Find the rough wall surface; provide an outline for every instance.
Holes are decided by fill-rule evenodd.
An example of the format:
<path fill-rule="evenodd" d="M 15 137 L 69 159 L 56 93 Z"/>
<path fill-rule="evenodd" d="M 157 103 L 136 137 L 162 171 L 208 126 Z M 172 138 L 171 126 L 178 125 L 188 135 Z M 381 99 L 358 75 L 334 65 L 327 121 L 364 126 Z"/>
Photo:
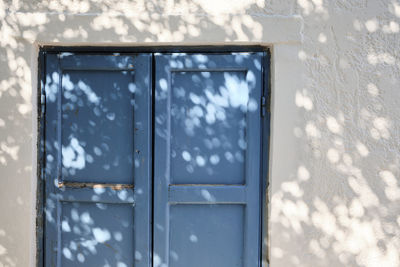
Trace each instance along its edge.
<path fill-rule="evenodd" d="M 296 88 L 296 93 L 289 101 L 294 101 L 299 115 L 292 133 L 298 140 L 292 151 L 295 155 L 298 166 L 274 188 L 275 177 L 271 177 L 273 186 L 271 210 L 271 237 L 271 266 L 400 266 L 400 187 L 399 150 L 400 44 L 399 31 L 400 1 L 348 1 L 298 0 L 291 9 L 287 8 L 279 12 L 293 12 L 302 16 L 304 20 L 304 41 L 297 55 L 304 65 L 305 82 L 303 87 Z"/>
<path fill-rule="evenodd" d="M 34 234 L 36 177 L 36 72 L 37 52 L 35 44 L 41 37 L 50 35 L 51 43 L 76 44 L 118 42 L 131 43 L 140 40 L 146 42 L 186 42 L 194 39 L 198 44 L 209 41 L 203 32 L 207 25 L 215 25 L 217 30 L 210 35 L 222 35 L 225 41 L 257 42 L 264 31 L 256 21 L 258 17 L 269 16 L 278 18 L 298 15 L 303 19 L 302 40 L 294 49 L 288 48 L 285 61 L 289 71 L 291 58 L 298 63 L 302 82 L 294 84 L 287 95 L 288 112 L 294 114 L 289 122 L 274 121 L 274 111 L 280 107 L 272 102 L 272 147 L 286 162 L 273 157 L 270 172 L 269 258 L 271 266 L 400 266 L 400 122 L 400 90 L 400 2 L 396 0 L 324 0 L 270 1 L 255 0 L 235 1 L 229 0 L 163 1 L 153 0 L 130 1 L 126 0 L 82 1 L 69 0 L 53 1 L 0 1 L 0 234 L 0 266 L 35 266 Z M 287 139 L 287 145 L 273 143 L 282 128 Z M 275 57 L 272 62 L 278 67 L 282 59 Z M 284 80 L 300 74 L 285 73 Z M 54 22 L 65 23 L 56 29 Z M 275 47 L 272 41 L 272 50 L 286 51 Z M 171 16 L 166 24 L 163 16 Z"/>

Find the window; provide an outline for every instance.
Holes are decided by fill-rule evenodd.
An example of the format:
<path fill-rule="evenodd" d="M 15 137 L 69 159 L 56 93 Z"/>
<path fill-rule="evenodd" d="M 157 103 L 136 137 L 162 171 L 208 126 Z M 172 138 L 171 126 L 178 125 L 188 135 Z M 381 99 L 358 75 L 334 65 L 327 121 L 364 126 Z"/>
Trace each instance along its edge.
<path fill-rule="evenodd" d="M 112 53 L 108 54 L 49 52 L 45 54 L 44 85 L 44 149 L 45 211 L 44 260 L 45 266 L 166 266 L 174 267 L 203 266 L 259 266 L 261 246 L 262 178 L 262 119 L 265 102 L 265 52 L 209 53 Z"/>

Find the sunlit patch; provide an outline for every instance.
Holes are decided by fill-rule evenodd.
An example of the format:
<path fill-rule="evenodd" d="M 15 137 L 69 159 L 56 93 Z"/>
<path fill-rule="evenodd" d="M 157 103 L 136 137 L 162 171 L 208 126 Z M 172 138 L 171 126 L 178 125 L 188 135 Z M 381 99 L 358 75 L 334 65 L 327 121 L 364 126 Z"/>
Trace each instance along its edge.
<path fill-rule="evenodd" d="M 166 264 L 162 262 L 162 260 L 159 255 L 155 254 L 153 259 L 154 267 L 167 267 L 167 265 Z"/>
<path fill-rule="evenodd" d="M 308 137 L 319 138 L 321 138 L 321 134 L 319 130 L 315 125 L 314 122 L 309 122 L 306 124 L 305 131 Z"/>
<path fill-rule="evenodd" d="M 82 253 L 78 253 L 77 256 L 77 260 L 82 263 L 85 261 L 85 257 Z"/>
<path fill-rule="evenodd" d="M 255 86 L 256 84 L 256 77 L 254 73 L 252 72 L 254 71 L 248 70 L 246 74 L 246 80 L 248 84 L 251 88 Z"/>
<path fill-rule="evenodd" d="M 114 232 L 113 236 L 114 234 L 114 238 L 116 241 L 120 241 L 119 242 L 123 240 L 123 236 L 121 232 L 117 231 L 119 232 Z M 137 250 L 136 252 L 140 254 Z"/>
<path fill-rule="evenodd" d="M 93 228 L 92 231 L 96 241 L 100 243 L 103 243 L 107 241 L 112 237 L 107 229 L 102 230 L 104 229 L 99 228 L 95 227 L 97 228 Z"/>
<path fill-rule="evenodd" d="M 358 151 L 361 156 L 365 157 L 369 155 L 369 151 L 367 147 L 362 143 L 358 141 L 356 144 L 357 151 Z"/>
<path fill-rule="evenodd" d="M 190 161 L 191 160 L 191 156 L 189 152 L 187 151 L 183 151 L 182 154 L 182 158 L 186 161 Z"/>
<path fill-rule="evenodd" d="M 128 86 L 128 88 L 131 93 L 135 93 L 137 88 L 136 87 L 135 83 L 129 83 Z"/>
<path fill-rule="evenodd" d="M 238 141 L 238 146 L 243 150 L 245 150 L 247 147 L 247 143 L 245 139 L 244 138 L 240 138 Z"/>
<path fill-rule="evenodd" d="M 69 249 L 64 247 L 62 251 L 65 258 L 70 259 L 68 260 L 73 260 L 73 256 L 70 250 Z"/>
<path fill-rule="evenodd" d="M 396 200 L 400 199 L 400 188 L 398 184 L 398 182 L 396 178 L 391 171 L 381 171 L 379 174 L 382 179 L 385 183 L 386 185 L 385 190 L 385 194 L 388 199 L 392 201 L 396 201 Z"/>
<path fill-rule="evenodd" d="M 366 21 L 365 25 L 366 27 L 369 32 L 373 32 L 377 31 L 378 27 L 379 27 L 379 23 L 377 19 L 373 18 L 375 19 L 373 19 Z"/>
<path fill-rule="evenodd" d="M 324 33 L 320 33 L 318 36 L 318 41 L 321 43 L 326 43 L 327 39 L 327 37 Z"/>
<path fill-rule="evenodd" d="M 160 88 L 164 91 L 167 91 L 168 87 L 168 84 L 166 79 L 163 78 L 159 80 L 159 84 Z"/>
<path fill-rule="evenodd" d="M 381 53 L 371 52 L 367 55 L 367 61 L 372 65 L 383 64 L 394 65 L 396 62 L 396 60 L 394 56 L 386 52 Z"/>
<path fill-rule="evenodd" d="M 1 142 L 0 144 L 0 148 L 2 152 L 4 152 L 10 156 L 12 160 L 18 160 L 18 155 L 20 148 L 19 146 L 12 146 L 8 144 L 5 143 L 7 142 Z"/>
<path fill-rule="evenodd" d="M 215 197 L 211 195 L 211 194 L 208 190 L 204 189 L 202 189 L 201 192 L 202 197 L 206 200 L 212 202 L 216 201 L 215 200 Z"/>
<path fill-rule="evenodd" d="M 376 85 L 372 83 L 368 83 L 367 88 L 368 92 L 373 96 L 377 96 L 379 95 L 379 91 Z"/>
<path fill-rule="evenodd" d="M 308 97 L 306 92 L 304 89 L 303 92 L 296 92 L 295 102 L 298 107 L 302 107 L 308 111 L 313 109 L 313 103 L 310 97 Z"/>
<path fill-rule="evenodd" d="M 198 63 L 206 63 L 208 61 L 208 57 L 205 55 L 199 54 L 195 54 L 197 55 L 193 55 L 194 60 Z"/>
<path fill-rule="evenodd" d="M 336 220 L 335 216 L 331 213 L 326 203 L 317 197 L 314 201 L 314 205 L 316 209 L 316 211 L 312 213 L 311 219 L 315 226 L 319 228 L 328 235 L 332 235 L 336 232 L 337 228 Z"/>
<path fill-rule="evenodd" d="M 117 267 L 129 267 L 123 262 L 118 262 L 117 265 Z"/>
<path fill-rule="evenodd" d="M 383 26 L 382 29 L 383 32 L 389 34 L 394 33 L 398 33 L 399 31 L 399 25 L 397 22 L 393 21 L 392 21 L 388 24 Z"/>
<path fill-rule="evenodd" d="M 188 165 L 187 164 L 186 169 L 188 173 L 193 173 L 194 171 L 194 169 L 192 165 Z"/>
<path fill-rule="evenodd" d="M 126 200 L 128 196 L 128 194 L 126 190 L 122 190 L 118 192 L 118 198 L 120 198 L 122 200 Z"/>
<path fill-rule="evenodd" d="M 94 146 L 93 151 L 95 154 L 95 155 L 100 156 L 102 155 L 102 152 L 100 148 L 96 146 Z"/>
<path fill-rule="evenodd" d="M 103 187 L 95 187 L 94 189 L 93 187 L 93 191 L 96 192 L 94 193 L 99 195 L 104 193 L 105 192 L 105 188 Z"/>
<path fill-rule="evenodd" d="M 205 117 L 207 123 L 210 124 L 214 124 L 216 120 L 215 113 L 216 113 L 216 109 L 214 105 L 210 103 L 208 103 L 206 108 L 207 112 L 206 116 Z"/>
<path fill-rule="evenodd" d="M 57 101 L 56 100 L 56 96 L 57 96 L 59 80 L 58 79 L 59 75 L 57 72 L 53 72 L 53 73 L 50 78 L 50 75 L 47 75 L 46 80 L 46 100 L 48 100 L 51 102 Z"/>
<path fill-rule="evenodd" d="M 364 208 L 361 202 L 357 199 L 353 199 L 353 200 L 350 205 L 349 210 L 349 214 L 353 216 L 354 217 L 359 217 L 359 218 L 363 216 L 364 214 Z"/>
<path fill-rule="evenodd" d="M 299 197 L 303 196 L 303 190 L 301 190 L 298 184 L 299 183 L 293 182 L 286 182 L 282 183 L 282 190 L 289 193 L 295 197 Z"/>
<path fill-rule="evenodd" d="M 68 90 L 65 92 L 64 93 L 65 96 L 67 92 L 68 93 L 69 93 L 68 91 L 70 91 L 74 89 L 74 85 L 70 78 L 71 77 L 67 74 L 65 74 L 62 76 L 63 78 L 62 82 L 63 88 L 64 89 Z M 68 97 L 66 97 L 66 98 L 70 98 Z M 67 94 L 67 95 L 67 96 L 69 95 Z"/>
<path fill-rule="evenodd" d="M 206 72 L 202 71 L 201 74 L 204 78 L 210 78 L 211 77 L 211 73 L 210 72 Z"/>
<path fill-rule="evenodd" d="M 374 207 L 379 206 L 379 200 L 375 193 L 372 191 L 367 182 L 362 176 L 357 177 L 351 176 L 349 177 L 348 178 L 348 182 L 351 189 L 359 196 L 359 200 L 360 200 L 364 207 Z"/>
<path fill-rule="evenodd" d="M 338 162 L 340 158 L 339 153 L 336 149 L 332 148 L 330 148 L 327 153 L 327 157 L 331 163 L 336 163 Z"/>
<path fill-rule="evenodd" d="M 203 167 L 206 163 L 206 162 L 205 158 L 201 156 L 197 156 L 196 158 L 196 162 L 198 166 Z"/>
<path fill-rule="evenodd" d="M 343 153 L 342 157 L 343 161 L 343 163 L 349 167 L 352 167 L 353 165 L 353 160 L 351 156 L 347 153 Z"/>
<path fill-rule="evenodd" d="M 73 56 L 74 54 L 70 52 L 62 52 L 61 54 L 60 52 L 60 56 L 59 54 L 60 58 L 70 57 L 68 56 Z"/>
<path fill-rule="evenodd" d="M 199 106 L 197 105 L 195 106 L 189 110 L 189 116 L 194 117 L 202 117 L 204 113 L 203 112 L 202 108 Z"/>
<path fill-rule="evenodd" d="M 65 147 L 66 146 L 62 146 L 62 158 L 63 166 L 67 168 L 83 169 L 85 166 L 85 152 L 83 148 L 79 143 L 79 142 L 75 137 L 71 138 L 69 146 Z"/>
<path fill-rule="evenodd" d="M 284 254 L 284 251 L 281 249 L 277 247 L 273 247 L 275 248 L 271 248 L 271 252 L 274 257 L 278 258 L 282 258 Z"/>
<path fill-rule="evenodd" d="M 258 104 L 256 100 L 252 99 L 250 99 L 248 105 L 248 110 L 251 112 L 253 112 L 257 110 L 258 106 Z"/>
<path fill-rule="evenodd" d="M 171 250 L 170 255 L 171 256 L 173 260 L 178 261 L 179 259 L 179 258 L 178 254 L 174 251 Z"/>
<path fill-rule="evenodd" d="M 0 244 L 0 255 L 5 255 L 7 253 L 7 249 L 3 246 Z"/>
<path fill-rule="evenodd" d="M 201 98 L 195 94 L 194 93 L 190 93 L 189 95 L 189 99 L 195 104 L 198 105 L 196 104 L 201 104 Z"/>
<path fill-rule="evenodd" d="M 83 212 L 80 217 L 80 220 L 85 224 L 93 224 L 94 222 L 89 213 L 87 212 Z"/>
<path fill-rule="evenodd" d="M 61 227 L 63 232 L 71 232 L 71 229 L 69 225 L 68 221 L 63 220 L 62 223 Z"/>
<path fill-rule="evenodd" d="M 97 96 L 95 92 L 91 89 L 91 87 L 86 84 L 82 81 L 79 81 L 77 85 L 79 88 L 80 89 L 85 93 L 87 97 L 90 102 L 97 105 L 100 101 L 100 97 Z"/>
<path fill-rule="evenodd" d="M 74 226 L 73 229 L 73 233 L 78 234 L 76 235 L 81 235 L 82 233 L 81 229 L 77 226 Z"/>
<path fill-rule="evenodd" d="M 385 118 L 381 117 L 380 117 L 373 119 L 373 124 L 374 128 L 370 130 L 371 135 L 374 139 L 378 139 L 377 140 L 381 138 L 388 139 L 390 136 L 389 128 L 391 124 L 389 120 Z"/>
<path fill-rule="evenodd" d="M 245 110 L 247 108 L 247 104 L 249 99 L 249 93 L 247 85 L 247 83 L 241 79 L 236 75 L 232 75 L 228 73 L 224 73 L 225 83 L 225 87 L 228 91 L 229 93 L 229 97 L 230 105 L 235 108 L 240 107 Z"/>
<path fill-rule="evenodd" d="M 219 163 L 220 159 L 221 158 L 217 155 L 215 154 L 210 156 L 210 160 L 211 164 L 215 165 Z"/>
<path fill-rule="evenodd" d="M 302 166 L 301 165 L 298 169 L 297 175 L 298 177 L 301 181 L 305 181 L 309 180 L 310 176 L 310 174 L 306 167 Z"/>
<path fill-rule="evenodd" d="M 312 253 L 316 256 L 320 258 L 326 257 L 325 256 L 326 254 L 323 248 L 322 249 L 318 241 L 314 239 L 313 238 L 310 242 L 309 247 Z"/>
<path fill-rule="evenodd" d="M 204 92 L 207 98 L 210 102 L 210 103 L 214 105 L 216 109 L 219 108 L 225 108 L 229 107 L 229 102 L 228 91 L 223 88 L 220 88 L 220 94 L 213 93 L 212 90 L 208 89 L 207 88 Z"/>
<path fill-rule="evenodd" d="M 234 157 L 231 152 L 228 151 L 224 153 L 226 160 L 232 163 L 234 162 Z"/>
<path fill-rule="evenodd" d="M 306 55 L 305 51 L 301 50 L 298 52 L 298 58 L 303 61 L 305 61 L 307 58 L 307 53 Z"/>
<path fill-rule="evenodd" d="M 46 158 L 47 162 L 49 163 L 53 162 L 54 158 L 52 155 L 48 154 Z"/>
<path fill-rule="evenodd" d="M 70 240 L 70 244 L 69 248 L 72 250 L 76 251 L 78 247 L 76 243 L 77 242 L 71 241 Z"/>
<path fill-rule="evenodd" d="M 328 129 L 333 133 L 341 133 L 342 129 L 341 125 L 338 122 L 335 117 L 330 116 L 328 118 L 327 116 L 326 122 Z"/>
<path fill-rule="evenodd" d="M 239 162 L 244 162 L 244 157 L 242 153 L 238 151 L 236 152 L 235 153 L 235 159 Z"/>
<path fill-rule="evenodd" d="M 108 119 L 112 121 L 114 120 L 116 116 L 115 113 L 111 112 L 109 114 L 108 112 L 106 116 L 107 118 Z"/>
<path fill-rule="evenodd" d="M 198 241 L 198 239 L 196 235 L 191 234 L 189 238 L 190 241 L 194 243 L 197 243 Z"/>
<path fill-rule="evenodd" d="M 72 220 L 76 222 L 79 221 L 80 217 L 79 219 L 79 214 L 77 210 L 75 209 L 71 209 L 71 216 Z"/>

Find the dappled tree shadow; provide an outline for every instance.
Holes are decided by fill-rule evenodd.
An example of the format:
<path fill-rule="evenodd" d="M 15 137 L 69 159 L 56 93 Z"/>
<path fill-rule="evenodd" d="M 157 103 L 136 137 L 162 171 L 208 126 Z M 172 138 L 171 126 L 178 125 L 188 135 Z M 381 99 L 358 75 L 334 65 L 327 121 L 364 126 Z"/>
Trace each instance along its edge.
<path fill-rule="evenodd" d="M 197 55 L 177 53 L 165 58 L 156 55 L 154 62 L 160 72 L 155 71 L 155 151 L 153 157 L 149 151 L 151 131 L 143 125 L 149 125 L 152 119 L 145 110 L 150 110 L 151 78 L 152 72 L 149 67 L 150 54 L 135 55 L 123 53 L 95 55 L 64 53 L 47 53 L 46 58 L 45 92 L 44 143 L 45 164 L 45 232 L 45 265 L 59 263 L 66 266 L 84 265 L 127 266 L 134 264 L 148 265 L 151 233 L 150 214 L 151 175 L 141 173 L 147 162 L 154 161 L 155 214 L 164 209 L 162 205 L 174 205 L 167 223 L 155 217 L 154 223 L 161 234 L 154 234 L 155 245 L 162 244 L 162 234 L 171 232 L 171 239 L 164 241 L 171 246 L 171 260 L 154 252 L 155 266 L 180 266 L 195 265 L 185 251 L 190 248 L 197 257 L 197 264 L 239 266 L 249 261 L 258 262 L 258 252 L 251 257 L 244 245 L 251 245 L 248 237 L 253 230 L 252 247 L 258 248 L 258 221 L 248 219 L 254 213 L 255 218 L 259 217 L 259 157 L 252 154 L 260 152 L 260 107 L 262 84 L 262 53 L 205 54 Z M 197 211 L 202 218 L 188 223 L 183 219 Z M 172 195 L 160 203 L 158 198 L 162 190 Z M 179 194 L 198 199 L 189 202 L 179 198 Z M 165 142 L 167 154 L 161 152 L 159 139 Z M 200 261 L 202 254 L 195 251 L 207 251 L 207 260 Z M 243 198 L 244 190 L 250 192 L 255 201 L 250 201 L 251 197 Z M 170 160 L 170 167 L 164 172 L 164 162 Z M 222 246 L 228 237 L 230 246 Z M 164 189 L 158 185 L 167 180 Z M 190 240 L 190 247 L 182 239 Z M 212 250 L 211 244 L 220 244 Z M 209 188 L 198 185 L 215 185 Z M 237 193 L 230 188 L 233 184 Z M 184 226 L 186 231 L 179 231 Z"/>
<path fill-rule="evenodd" d="M 292 100 L 296 105 L 299 118 L 292 133 L 298 140 L 296 149 L 298 166 L 272 194 L 271 224 L 273 231 L 279 231 L 278 236 L 272 232 L 271 258 L 274 265 L 282 266 L 399 266 L 399 241 L 400 227 L 398 213 L 400 191 L 399 182 L 399 150 L 396 118 L 397 106 L 392 100 L 398 96 L 397 88 L 399 84 L 399 58 L 397 46 L 399 38 L 398 22 L 400 15 L 398 3 L 386 1 L 373 2 L 365 1 L 298 1 L 297 13 L 301 14 L 305 20 L 304 36 L 305 42 L 297 56 L 306 70 L 304 88 L 298 88 Z M 366 17 L 360 14 L 367 10 L 372 11 Z M 335 14 L 340 11 L 340 20 Z"/>
<path fill-rule="evenodd" d="M 399 167 L 398 93 L 399 77 L 399 30 L 400 4 L 395 1 L 336 1 L 245 1 L 226 4 L 222 1 L 174 2 L 144 1 L 109 1 L 39 1 L 0 1 L 0 59 L 2 63 L 0 87 L 0 168 L 2 176 L 1 203 L 5 211 L 14 211 L 0 218 L 0 266 L 28 266 L 27 252 L 32 245 L 26 239 L 33 232 L 28 228 L 31 211 L 31 175 L 37 171 L 32 158 L 32 140 L 36 127 L 32 133 L 32 96 L 36 97 L 32 66 L 36 59 L 30 43 L 53 29 L 52 40 L 63 40 L 78 43 L 94 37 L 100 42 L 115 40 L 123 42 L 136 42 L 135 36 L 144 32 L 144 41 L 163 41 L 173 36 L 175 40 L 191 40 L 202 35 L 204 28 L 201 23 L 218 26 L 216 34 L 220 34 L 230 40 L 241 38 L 248 41 L 259 38 L 262 31 L 251 15 L 301 15 L 304 20 L 302 49 L 298 55 L 305 72 L 306 82 L 289 101 L 298 107 L 297 127 L 292 130 L 298 141 L 294 151 L 298 165 L 287 177 L 269 177 L 279 183 L 278 190 L 271 192 L 272 203 L 271 216 L 271 257 L 273 266 L 394 266 L 399 265 Z M 93 28 L 86 29 L 74 22 L 73 14 L 98 14 L 93 17 L 87 16 Z M 71 137 L 64 145 L 77 153 L 82 150 Z M 167 14 L 177 15 L 176 21 L 171 20 L 170 25 L 163 25 L 160 17 Z M 187 165 L 203 163 L 196 153 L 187 151 L 191 155 Z M 179 19 L 180 14 L 217 15 L 200 19 L 196 16 Z M 66 28 L 54 30 L 53 20 L 65 21 Z M 183 149 L 175 154 L 184 160 L 189 158 Z M 239 20 L 231 14 L 248 14 Z M 76 161 L 66 169 L 79 166 L 78 155 Z M 98 158 L 94 149 L 88 155 Z M 208 158 L 208 166 L 217 160 Z M 218 161 L 227 160 L 224 154 Z M 200 114 L 195 109 L 191 115 Z"/>

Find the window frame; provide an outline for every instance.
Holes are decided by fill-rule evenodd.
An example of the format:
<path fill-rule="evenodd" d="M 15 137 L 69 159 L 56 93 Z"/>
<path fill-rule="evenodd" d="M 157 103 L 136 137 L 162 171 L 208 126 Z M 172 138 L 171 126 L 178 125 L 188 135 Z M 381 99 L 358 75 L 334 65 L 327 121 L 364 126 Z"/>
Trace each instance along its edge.
<path fill-rule="evenodd" d="M 130 47 L 112 46 L 58 46 L 47 45 L 40 47 L 38 53 L 37 106 L 37 164 L 36 215 L 36 266 L 40 267 L 44 267 L 44 223 L 45 217 L 44 212 L 45 194 L 44 169 L 45 157 L 44 153 L 45 127 L 45 106 L 44 99 L 45 58 L 47 53 L 55 53 L 70 52 L 78 54 L 142 53 L 206 53 L 210 54 L 217 53 L 246 52 L 264 52 L 263 70 L 262 109 L 266 111 L 261 117 L 261 156 L 260 160 L 261 174 L 261 206 L 260 214 L 261 224 L 260 266 L 264 266 L 265 263 L 269 265 L 269 250 L 268 241 L 269 231 L 268 227 L 269 221 L 269 201 L 268 190 L 270 182 L 270 165 L 269 152 L 270 148 L 271 104 L 271 50 L 269 46 L 251 45 L 233 45 L 225 46 L 211 45 L 189 46 L 134 46 Z M 152 142 L 154 142 L 154 97 L 152 103 Z M 152 68 L 152 76 L 154 80 L 155 68 Z M 155 87 L 152 85 L 152 94 L 154 94 Z M 154 180 L 153 171 L 151 175 Z"/>

